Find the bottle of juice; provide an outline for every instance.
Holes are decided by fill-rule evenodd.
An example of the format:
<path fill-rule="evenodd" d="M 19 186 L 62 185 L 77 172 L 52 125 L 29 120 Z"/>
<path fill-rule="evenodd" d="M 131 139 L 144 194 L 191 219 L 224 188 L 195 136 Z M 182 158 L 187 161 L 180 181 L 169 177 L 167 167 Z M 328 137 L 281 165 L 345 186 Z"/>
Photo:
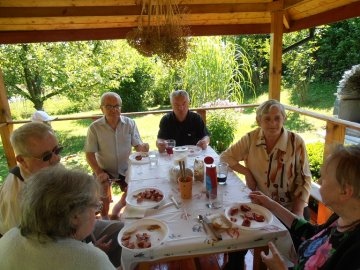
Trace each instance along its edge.
<path fill-rule="evenodd" d="M 211 197 L 213 199 L 217 197 L 217 180 L 216 165 L 214 164 L 214 160 L 212 157 L 208 156 L 204 158 L 204 162 L 206 167 L 205 174 L 205 178 L 206 194 L 207 198 Z"/>

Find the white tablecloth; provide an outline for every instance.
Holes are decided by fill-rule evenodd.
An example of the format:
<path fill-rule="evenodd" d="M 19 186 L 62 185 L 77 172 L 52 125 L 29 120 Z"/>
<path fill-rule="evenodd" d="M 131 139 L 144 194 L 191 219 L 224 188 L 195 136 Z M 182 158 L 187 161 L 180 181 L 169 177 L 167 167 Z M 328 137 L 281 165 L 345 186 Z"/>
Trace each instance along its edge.
<path fill-rule="evenodd" d="M 237 202 L 251 202 L 248 196 L 249 190 L 234 172 L 229 172 L 226 184 L 218 187 L 222 189 L 224 207 L 221 209 L 210 209 L 205 206 L 207 202 L 204 184 L 199 182 L 194 182 L 193 186 L 192 199 L 188 200 L 181 200 L 177 184 L 170 180 L 169 170 L 174 165 L 173 160 L 165 154 L 159 154 L 159 162 L 157 168 L 150 168 L 149 164 L 130 164 L 127 177 L 128 185 L 128 195 L 138 189 L 146 187 L 155 187 L 161 189 L 166 196 L 165 203 L 170 202 L 169 196 L 172 195 L 181 203 L 180 209 L 176 209 L 174 205 L 172 205 L 160 210 L 137 211 L 136 213 L 132 213 L 131 208 L 125 209 L 124 216 L 125 225 L 135 220 L 131 218 L 142 216 L 159 219 L 165 222 L 169 228 L 169 234 L 165 242 L 160 246 L 149 251 L 137 253 L 123 249 L 122 254 L 122 265 L 125 270 L 134 268 L 136 264 L 142 261 L 150 261 L 173 256 L 182 256 L 217 253 L 257 247 L 266 245 L 268 241 L 272 240 L 281 250 L 283 254 L 289 258 L 293 256 L 294 252 L 292 242 L 289 233 L 282 223 L 274 216 L 272 223 L 263 228 L 255 230 L 245 230 L 236 228 L 230 231 L 226 231 L 222 233 L 223 240 L 219 241 L 214 241 L 211 236 L 205 233 L 201 225 L 196 217 L 200 214 L 209 216 L 218 213 L 224 213 L 224 209 L 232 203 Z M 207 150 L 202 151 L 196 156 L 212 156 L 215 160 L 215 164 L 218 160 L 218 156 L 212 148 L 208 146 Z M 188 157 L 187 164 L 189 168 L 193 167 L 194 157 Z"/>

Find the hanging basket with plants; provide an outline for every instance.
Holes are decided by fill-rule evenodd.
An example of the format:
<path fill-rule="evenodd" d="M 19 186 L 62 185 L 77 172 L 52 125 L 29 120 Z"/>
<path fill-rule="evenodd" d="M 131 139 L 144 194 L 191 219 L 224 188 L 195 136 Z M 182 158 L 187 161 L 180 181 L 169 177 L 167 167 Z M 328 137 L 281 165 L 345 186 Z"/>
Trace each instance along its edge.
<path fill-rule="evenodd" d="M 142 8 L 141 15 L 139 18 L 139 26 L 128 33 L 127 38 L 128 43 L 133 47 L 141 54 L 145 56 L 150 56 L 157 55 L 166 62 L 173 60 L 178 61 L 186 59 L 189 42 L 187 37 L 189 34 L 189 27 L 181 25 L 181 16 L 185 13 L 180 10 L 175 0 L 141 0 Z"/>

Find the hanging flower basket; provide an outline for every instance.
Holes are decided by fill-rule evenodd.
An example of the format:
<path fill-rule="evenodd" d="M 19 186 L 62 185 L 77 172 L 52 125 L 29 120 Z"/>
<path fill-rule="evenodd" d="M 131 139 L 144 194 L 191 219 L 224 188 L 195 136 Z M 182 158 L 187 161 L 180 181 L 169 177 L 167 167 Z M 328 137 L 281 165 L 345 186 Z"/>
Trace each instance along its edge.
<path fill-rule="evenodd" d="M 153 1 L 142 1 L 142 11 L 139 20 L 139 26 L 128 33 L 127 38 L 128 43 L 133 47 L 141 54 L 145 56 L 150 56 L 157 55 L 166 62 L 173 61 L 171 60 L 180 61 L 186 59 L 189 42 L 187 37 L 189 34 L 189 27 L 181 25 L 180 21 L 181 17 L 184 13 L 180 11 L 177 4 L 172 0 L 159 0 Z"/>

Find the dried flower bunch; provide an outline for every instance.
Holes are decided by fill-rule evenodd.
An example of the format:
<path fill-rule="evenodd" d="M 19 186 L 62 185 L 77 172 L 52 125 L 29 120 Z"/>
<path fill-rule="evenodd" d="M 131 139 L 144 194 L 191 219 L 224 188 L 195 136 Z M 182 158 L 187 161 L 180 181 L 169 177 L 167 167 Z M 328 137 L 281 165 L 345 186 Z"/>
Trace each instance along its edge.
<path fill-rule="evenodd" d="M 145 56 L 152 56 L 156 54 L 166 62 L 173 60 L 179 61 L 186 58 L 189 42 L 187 37 L 189 33 L 189 28 L 180 24 L 181 16 L 185 12 L 180 10 L 177 4 L 174 0 L 142 0 L 142 10 L 138 27 L 128 33 L 127 38 L 128 44 L 138 50 L 139 53 Z M 146 15 L 147 19 L 143 19 Z"/>

